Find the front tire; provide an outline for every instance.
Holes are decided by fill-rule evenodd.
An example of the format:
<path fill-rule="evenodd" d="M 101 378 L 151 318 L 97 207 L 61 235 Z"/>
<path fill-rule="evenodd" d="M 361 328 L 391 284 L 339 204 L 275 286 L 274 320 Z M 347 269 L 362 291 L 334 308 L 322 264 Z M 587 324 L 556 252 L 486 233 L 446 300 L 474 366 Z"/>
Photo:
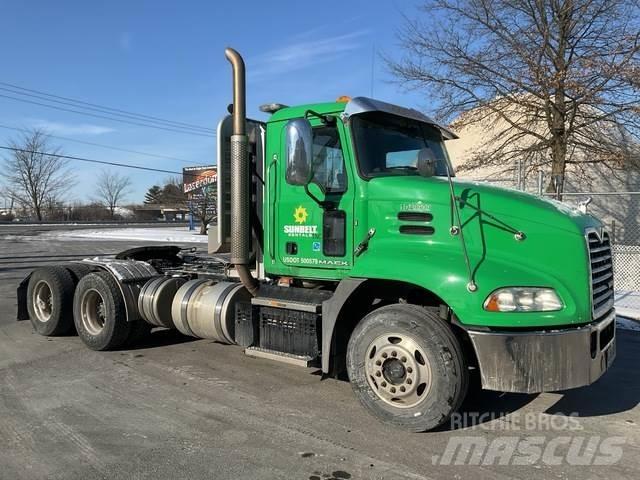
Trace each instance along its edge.
<path fill-rule="evenodd" d="M 74 321 L 79 336 L 90 349 L 97 350 L 112 350 L 121 347 L 128 338 L 131 326 L 127 321 L 125 302 L 121 292 L 111 274 L 107 272 L 95 272 L 84 276 L 78 283 L 75 294 L 73 304 Z"/>
<path fill-rule="evenodd" d="M 354 392 L 362 404 L 382 422 L 416 432 L 431 430 L 443 425 L 460 406 L 466 394 L 468 382 L 468 372 L 460 343 L 448 325 L 433 311 L 416 305 L 394 304 L 377 309 L 365 316 L 355 328 L 348 343 L 347 358 L 347 370 Z"/>

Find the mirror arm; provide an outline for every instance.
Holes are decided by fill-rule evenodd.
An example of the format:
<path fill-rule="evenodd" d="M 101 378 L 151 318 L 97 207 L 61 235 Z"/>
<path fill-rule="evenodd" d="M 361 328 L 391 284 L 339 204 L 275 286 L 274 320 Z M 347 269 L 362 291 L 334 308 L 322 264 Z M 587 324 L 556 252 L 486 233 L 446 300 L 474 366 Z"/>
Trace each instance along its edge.
<path fill-rule="evenodd" d="M 306 118 L 310 115 L 314 116 L 320 119 L 323 124 L 325 125 L 329 125 L 330 126 L 335 124 L 337 119 L 333 116 L 320 114 L 312 110 L 306 110 L 304 116 Z"/>
<path fill-rule="evenodd" d="M 334 201 L 321 200 L 311 193 L 311 192 L 308 187 L 309 183 L 308 183 L 304 185 L 304 187 L 305 193 L 313 200 L 315 201 L 318 206 L 324 210 L 334 210 L 336 205 Z"/>

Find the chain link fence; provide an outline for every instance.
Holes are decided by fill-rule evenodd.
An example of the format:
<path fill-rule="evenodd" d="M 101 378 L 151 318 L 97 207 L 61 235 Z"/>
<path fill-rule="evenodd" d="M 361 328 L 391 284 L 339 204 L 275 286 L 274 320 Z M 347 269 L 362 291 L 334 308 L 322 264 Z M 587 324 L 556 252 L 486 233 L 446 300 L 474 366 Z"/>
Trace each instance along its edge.
<path fill-rule="evenodd" d="M 563 194 L 563 202 L 578 208 L 588 201 L 587 212 L 600 219 L 604 224 L 612 239 L 613 246 L 614 278 L 616 293 L 616 307 L 621 315 L 640 316 L 640 192 L 577 192 Z M 523 190 L 540 195 L 541 191 L 540 185 L 529 184 L 525 186 L 525 182 L 507 179 L 478 180 L 498 186 Z"/>
<path fill-rule="evenodd" d="M 616 292 L 616 305 L 620 314 L 636 315 L 640 314 L 640 192 L 584 192 L 564 194 L 563 201 L 576 207 L 588 199 L 592 199 L 587 207 L 587 211 L 601 220 L 605 225 L 611 236 L 613 245 L 614 281 Z"/>

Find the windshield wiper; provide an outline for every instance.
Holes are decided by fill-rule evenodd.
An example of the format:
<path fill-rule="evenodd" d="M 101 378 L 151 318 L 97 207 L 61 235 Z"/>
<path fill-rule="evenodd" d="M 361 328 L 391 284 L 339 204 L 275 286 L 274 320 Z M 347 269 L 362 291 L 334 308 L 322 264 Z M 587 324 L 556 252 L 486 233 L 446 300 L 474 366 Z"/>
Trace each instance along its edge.
<path fill-rule="evenodd" d="M 399 166 L 394 166 L 386 167 L 386 170 L 402 169 L 405 170 L 416 170 L 417 172 L 417 167 L 409 165 L 403 165 Z"/>

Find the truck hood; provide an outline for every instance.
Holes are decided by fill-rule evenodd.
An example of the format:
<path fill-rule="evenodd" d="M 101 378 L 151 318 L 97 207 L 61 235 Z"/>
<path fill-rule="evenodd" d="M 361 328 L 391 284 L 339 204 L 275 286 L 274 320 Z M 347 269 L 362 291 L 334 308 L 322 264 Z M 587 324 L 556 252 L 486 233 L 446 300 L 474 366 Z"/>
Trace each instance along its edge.
<path fill-rule="evenodd" d="M 482 199 L 482 207 L 485 212 L 523 221 L 540 224 L 578 234 L 583 235 L 586 228 L 592 227 L 596 228 L 602 225 L 600 221 L 591 215 L 582 213 L 579 209 L 558 201 L 511 189 L 488 185 L 476 182 L 460 181 L 454 182 L 456 194 L 463 200 L 460 207 L 464 208 L 464 200 L 477 193 Z"/>
<path fill-rule="evenodd" d="M 583 236 L 586 228 L 599 228 L 602 224 L 598 219 L 566 204 L 519 191 L 490 185 L 483 183 L 454 179 L 454 191 L 459 200 L 458 205 L 462 217 L 467 217 L 479 209 L 485 215 L 493 216 L 496 220 L 511 224 L 515 229 L 526 231 L 526 225 L 534 223 L 543 225 L 549 228 L 562 230 Z M 422 202 L 433 205 L 448 205 L 450 196 L 447 178 L 435 177 L 429 178 L 404 176 L 402 177 L 380 177 L 369 181 L 369 191 L 370 199 L 398 200 L 415 199 L 416 204 Z"/>

